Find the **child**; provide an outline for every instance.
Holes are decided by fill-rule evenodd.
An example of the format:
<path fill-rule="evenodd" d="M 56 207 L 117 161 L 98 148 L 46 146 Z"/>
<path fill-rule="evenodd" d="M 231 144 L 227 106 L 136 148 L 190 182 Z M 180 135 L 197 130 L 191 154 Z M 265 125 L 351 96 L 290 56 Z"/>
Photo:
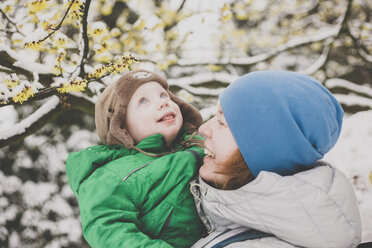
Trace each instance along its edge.
<path fill-rule="evenodd" d="M 70 154 L 66 163 L 67 176 L 72 190 L 78 198 L 84 237 L 92 247 L 189 247 L 200 238 L 205 230 L 203 224 L 199 219 L 189 187 L 190 180 L 194 179 L 204 154 L 201 148 L 196 146 L 202 142 L 186 134 L 197 130 L 202 122 L 201 114 L 194 107 L 178 98 L 169 91 L 167 82 L 157 74 L 144 70 L 137 70 L 125 74 L 116 83 L 110 84 L 98 98 L 95 108 L 96 129 L 101 141 L 106 144 L 91 147 L 79 152 Z"/>

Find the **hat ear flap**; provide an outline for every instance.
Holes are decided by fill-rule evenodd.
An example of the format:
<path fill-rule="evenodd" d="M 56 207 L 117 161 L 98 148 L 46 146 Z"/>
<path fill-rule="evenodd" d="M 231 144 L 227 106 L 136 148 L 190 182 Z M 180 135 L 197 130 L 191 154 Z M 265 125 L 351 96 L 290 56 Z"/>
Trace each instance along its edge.
<path fill-rule="evenodd" d="M 179 107 L 182 113 L 184 126 L 186 127 L 188 132 L 191 133 L 198 130 L 199 127 L 202 123 L 202 117 L 200 113 L 195 107 L 188 103 L 175 96 L 174 94 L 169 91 L 168 92 L 172 101 L 176 103 Z"/>
<path fill-rule="evenodd" d="M 127 148 L 131 148 L 134 144 L 133 138 L 131 136 L 125 128 L 123 128 L 125 121 L 125 113 L 126 113 L 125 109 L 126 108 L 121 106 L 118 111 L 114 114 L 110 122 L 110 125 L 107 137 L 107 144 L 112 145 L 116 144 L 125 146 Z"/>

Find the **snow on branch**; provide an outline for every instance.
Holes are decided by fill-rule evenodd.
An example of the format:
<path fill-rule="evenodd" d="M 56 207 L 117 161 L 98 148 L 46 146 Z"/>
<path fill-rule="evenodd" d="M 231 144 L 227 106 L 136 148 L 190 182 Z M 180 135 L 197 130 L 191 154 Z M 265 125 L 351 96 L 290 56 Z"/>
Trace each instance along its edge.
<path fill-rule="evenodd" d="M 372 99 L 369 99 L 361 96 L 353 95 L 334 94 L 337 100 L 340 101 L 341 104 L 348 106 L 354 106 L 367 107 L 368 109 L 372 109 Z"/>
<path fill-rule="evenodd" d="M 0 147 L 6 146 L 14 142 L 27 136 L 35 131 L 35 129 L 39 130 L 38 126 L 42 125 L 43 127 L 46 123 L 50 122 L 51 118 L 56 116 L 60 112 L 61 108 L 58 108 L 59 102 L 59 98 L 56 96 L 52 96 L 51 98 L 32 114 L 20 122 L 16 124 L 9 129 L 0 131 Z"/>
<path fill-rule="evenodd" d="M 0 54 L 2 54 L 2 56 L 0 56 L 0 65 L 7 68 L 11 69 L 15 69 L 19 71 L 26 76 L 29 76 L 26 74 L 31 74 L 31 78 L 32 77 L 32 73 L 30 72 L 36 72 L 39 74 L 49 74 L 52 68 L 48 65 L 37 63 L 31 60 L 26 56 L 19 54 L 4 44 L 0 44 Z"/>
<path fill-rule="evenodd" d="M 370 63 L 372 63 L 372 55 L 370 55 L 363 50 L 364 49 L 359 49 L 358 51 L 360 56 L 366 61 Z"/>
<path fill-rule="evenodd" d="M 329 44 L 327 44 L 324 46 L 322 54 L 319 57 L 311 66 L 304 70 L 300 71 L 302 73 L 309 75 L 313 74 L 318 70 L 324 66 L 328 59 L 329 54 L 331 50 L 331 42 L 325 42 Z M 333 42 L 333 39 L 332 40 Z"/>
<path fill-rule="evenodd" d="M 180 87 L 186 90 L 195 95 L 203 95 L 218 96 L 225 88 L 217 88 L 213 89 L 202 87 L 196 87 L 197 85 L 201 85 L 205 83 L 212 82 L 217 82 L 222 83 L 227 85 L 236 79 L 238 77 L 227 73 L 218 73 L 208 72 L 210 73 L 197 74 L 187 77 L 183 77 L 175 79 L 168 79 L 169 86 L 175 86 Z"/>
<path fill-rule="evenodd" d="M 328 88 L 334 88 L 339 87 L 346 88 L 348 91 L 353 92 L 354 92 L 361 95 L 365 95 L 371 98 L 372 100 L 372 88 L 367 86 L 359 85 L 356 84 L 346 80 L 338 78 L 333 78 L 331 79 L 330 79 L 325 82 L 325 86 Z"/>
<path fill-rule="evenodd" d="M 247 66 L 256 64 L 267 60 L 285 51 L 299 47 L 317 42 L 321 42 L 326 40 L 330 38 L 334 38 L 340 33 L 341 26 L 337 26 L 330 29 L 325 30 L 319 34 L 311 36 L 304 38 L 296 38 L 291 40 L 275 49 L 273 49 L 269 52 L 247 57 L 241 58 L 225 58 L 217 60 L 213 60 L 207 59 L 200 61 L 200 58 L 198 61 L 184 60 L 179 60 L 178 63 L 179 66 L 194 66 L 214 64 L 217 65 L 225 65 L 230 64 L 236 66 Z"/>

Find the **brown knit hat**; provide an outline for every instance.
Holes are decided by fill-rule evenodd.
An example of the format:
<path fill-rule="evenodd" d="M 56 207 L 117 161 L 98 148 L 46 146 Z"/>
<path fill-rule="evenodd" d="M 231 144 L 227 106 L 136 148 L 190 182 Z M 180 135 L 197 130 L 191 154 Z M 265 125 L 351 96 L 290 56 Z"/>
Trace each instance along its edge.
<path fill-rule="evenodd" d="M 126 108 L 130 100 L 136 89 L 145 83 L 153 81 L 157 82 L 165 89 L 166 89 L 172 101 L 176 103 L 180 108 L 183 118 L 183 124 L 190 133 L 197 130 L 202 123 L 202 118 L 198 110 L 190 104 L 183 101 L 170 92 L 166 80 L 157 74 L 146 70 L 141 69 L 129 72 L 122 76 L 118 81 L 107 86 L 101 95 L 99 96 L 95 106 L 95 122 L 98 135 L 101 141 L 106 144 L 111 145 L 118 144 L 130 148 L 135 144 L 132 137 L 128 132 L 125 125 Z"/>

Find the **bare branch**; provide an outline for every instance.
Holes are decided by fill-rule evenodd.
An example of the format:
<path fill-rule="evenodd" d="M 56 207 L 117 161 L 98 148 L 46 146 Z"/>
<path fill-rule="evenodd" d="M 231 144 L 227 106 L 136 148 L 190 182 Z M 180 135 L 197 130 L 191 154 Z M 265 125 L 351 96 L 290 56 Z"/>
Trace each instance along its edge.
<path fill-rule="evenodd" d="M 53 31 L 49 33 L 48 34 L 47 36 L 40 40 L 39 41 L 39 42 L 43 42 L 44 41 L 50 37 L 57 31 L 60 29 L 71 8 L 74 3 L 77 0 L 72 0 L 72 1 L 68 7 L 68 8 L 65 13 L 62 19 L 58 25 L 54 28 L 52 28 Z"/>
<path fill-rule="evenodd" d="M 15 23 L 7 16 L 5 12 L 2 12 L 4 11 L 0 9 L 0 12 L 5 19 L 15 27 L 17 32 L 21 34 L 23 33 L 21 32 L 20 31 L 17 26 L 16 23 Z"/>
<path fill-rule="evenodd" d="M 181 11 L 184 6 L 184 5 L 186 1 L 187 0 L 183 0 L 181 4 L 177 10 L 176 13 L 177 11 L 177 13 Z"/>
<path fill-rule="evenodd" d="M 83 29 L 82 33 L 84 42 L 83 55 L 81 59 L 80 66 L 80 72 L 79 76 L 82 78 L 84 78 L 85 73 L 84 64 L 85 66 L 85 61 L 87 58 L 89 50 L 89 41 L 87 33 L 88 26 L 87 21 L 88 13 L 90 5 L 91 0 L 86 0 L 84 8 L 84 12 L 82 20 L 82 25 Z"/>
<path fill-rule="evenodd" d="M 331 42 L 331 40 L 325 42 L 326 44 L 324 45 L 322 53 L 316 61 L 308 68 L 299 72 L 310 75 L 314 73 L 320 69 L 325 66 L 325 65 L 328 60 L 330 53 L 331 49 L 331 45 L 333 41 L 333 38 Z"/>

